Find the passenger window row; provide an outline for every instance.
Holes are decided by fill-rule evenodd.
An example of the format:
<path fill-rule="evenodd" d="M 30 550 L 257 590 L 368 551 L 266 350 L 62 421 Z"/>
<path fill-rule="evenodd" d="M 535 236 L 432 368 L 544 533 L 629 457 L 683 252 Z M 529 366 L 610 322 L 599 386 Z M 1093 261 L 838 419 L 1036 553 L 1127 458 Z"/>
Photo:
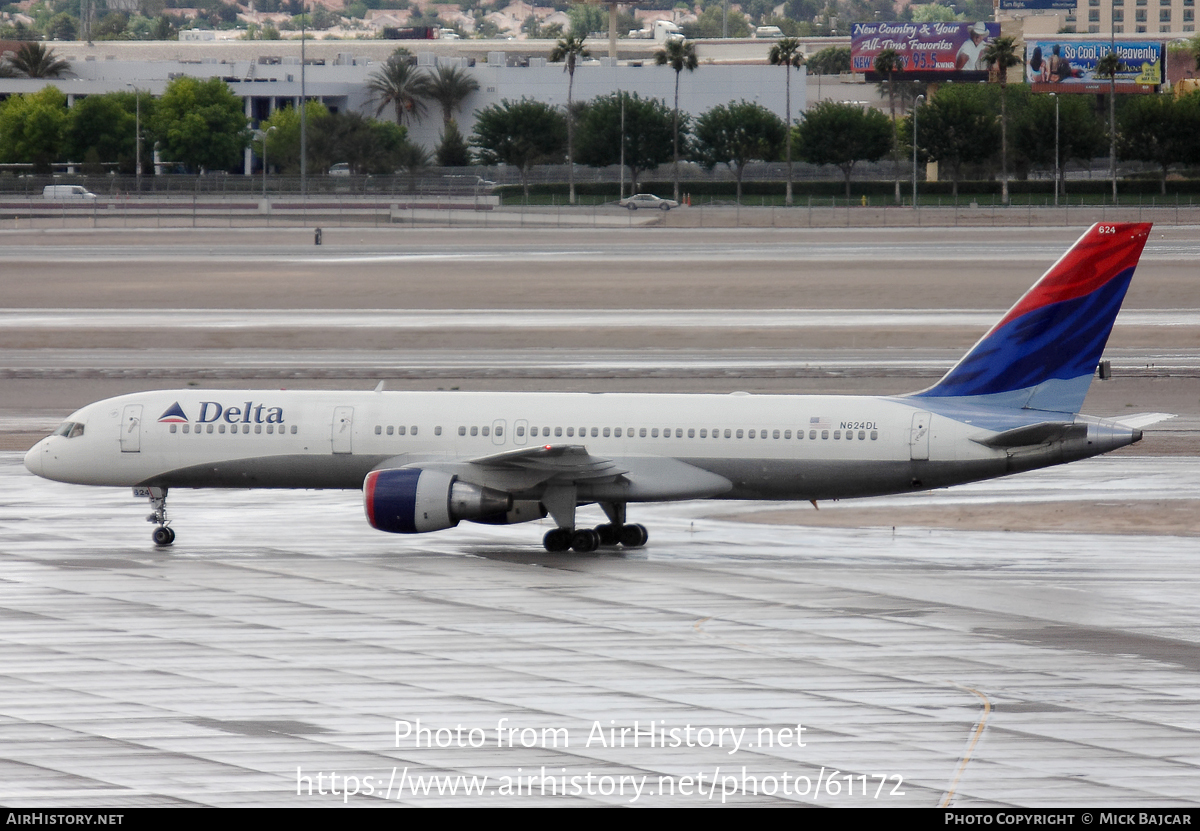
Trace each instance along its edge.
<path fill-rule="evenodd" d="M 382 435 L 385 429 L 388 436 L 395 435 L 402 436 L 409 435 L 418 436 L 418 426 L 407 427 L 403 425 L 397 426 L 389 425 L 385 428 L 380 425 L 376 425 L 374 429 L 375 435 Z M 440 429 L 435 431 L 440 433 Z"/>
<path fill-rule="evenodd" d="M 278 426 L 278 433 L 282 435 L 288 432 L 288 425 L 255 424 L 253 432 L 258 435 L 264 432 L 271 434 L 275 433 Z M 223 434 L 227 432 L 227 424 L 196 424 L 194 431 L 197 435 L 203 432 Z M 252 424 L 234 424 L 228 427 L 228 432 L 236 435 L 239 431 L 243 434 L 250 434 Z M 192 424 L 182 424 L 182 433 L 186 434 L 192 431 Z M 177 433 L 180 425 L 176 424 L 169 424 L 169 433 Z M 290 433 L 293 435 L 297 434 L 297 425 L 290 425 Z"/>
<path fill-rule="evenodd" d="M 470 436 L 490 436 L 493 432 L 493 427 L 485 425 L 481 427 L 477 426 L 465 427 L 467 426 L 459 426 L 458 431 L 458 436 L 465 436 L 469 433 Z M 496 425 L 494 429 L 494 435 L 501 438 L 504 434 L 504 429 L 503 425 Z M 523 435 L 523 429 L 518 427 L 518 435 Z"/>
<path fill-rule="evenodd" d="M 684 438 L 685 428 L 611 428 L 583 427 L 578 429 L 578 437 L 619 437 Z M 713 428 L 711 432 L 711 438 L 792 439 L 793 430 L 746 428 Z M 529 437 L 540 438 L 558 437 L 576 437 L 576 427 L 549 427 L 531 426 L 529 430 Z M 685 435 L 689 438 L 709 438 L 710 432 L 707 428 L 688 428 Z M 831 430 L 808 430 L 808 440 L 829 439 Z M 832 430 L 833 440 L 843 440 L 843 430 Z M 845 430 L 844 440 L 853 440 L 856 434 L 854 430 Z M 867 440 L 868 430 L 858 430 L 857 435 L 858 440 Z M 802 441 L 805 437 L 805 430 L 797 429 L 794 438 Z M 525 428 L 519 425 L 515 430 L 518 437 L 525 436 Z M 868 437 L 873 441 L 878 439 L 878 430 L 871 430 Z M 459 436 L 467 436 L 467 427 L 459 427 Z M 470 434 L 476 435 L 476 428 L 472 427 Z M 482 435 L 489 435 L 485 426 Z"/>

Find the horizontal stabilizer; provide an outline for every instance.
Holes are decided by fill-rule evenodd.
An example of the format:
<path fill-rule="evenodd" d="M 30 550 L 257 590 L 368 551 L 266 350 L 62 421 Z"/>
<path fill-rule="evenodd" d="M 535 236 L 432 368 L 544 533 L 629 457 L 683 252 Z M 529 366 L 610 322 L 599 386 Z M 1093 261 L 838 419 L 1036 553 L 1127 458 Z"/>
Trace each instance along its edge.
<path fill-rule="evenodd" d="M 1177 414 L 1159 413 L 1141 413 L 1129 415 L 1124 417 L 1110 419 L 1124 426 L 1137 429 L 1169 419 L 1175 418 Z"/>
<path fill-rule="evenodd" d="M 1007 449 L 1052 443 L 1074 438 L 1086 438 L 1088 428 L 1086 423 L 1064 422 L 1043 422 L 1002 432 L 987 438 L 973 440 L 978 444 L 998 449 Z"/>

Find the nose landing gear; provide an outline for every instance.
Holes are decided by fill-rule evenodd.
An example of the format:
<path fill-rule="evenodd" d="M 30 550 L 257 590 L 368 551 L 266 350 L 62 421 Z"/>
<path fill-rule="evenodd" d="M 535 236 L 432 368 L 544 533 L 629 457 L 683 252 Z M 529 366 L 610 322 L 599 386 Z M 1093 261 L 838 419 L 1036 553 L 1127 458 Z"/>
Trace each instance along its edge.
<path fill-rule="evenodd" d="M 167 488 L 151 487 L 138 487 L 133 489 L 135 497 L 149 498 L 153 512 L 146 518 L 148 522 L 155 523 L 159 526 L 152 531 L 152 539 L 157 546 L 170 546 L 175 540 L 176 534 L 169 526 L 166 507 Z"/>

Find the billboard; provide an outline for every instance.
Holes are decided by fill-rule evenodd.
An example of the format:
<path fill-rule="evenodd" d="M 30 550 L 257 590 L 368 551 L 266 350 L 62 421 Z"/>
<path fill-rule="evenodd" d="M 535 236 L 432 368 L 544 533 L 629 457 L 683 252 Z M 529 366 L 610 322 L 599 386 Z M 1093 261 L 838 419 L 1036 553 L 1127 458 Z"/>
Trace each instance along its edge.
<path fill-rule="evenodd" d="M 1103 92 L 1109 88 L 1109 78 L 1096 76 L 1097 63 L 1113 49 L 1109 41 L 1068 41 L 1045 40 L 1026 42 L 1025 63 L 1026 80 L 1031 84 L 1034 92 L 1090 93 Z M 1151 92 L 1163 83 L 1163 44 L 1158 42 L 1117 41 L 1115 47 L 1124 67 L 1116 76 L 1117 92 Z"/>
<path fill-rule="evenodd" d="M 904 63 L 904 78 L 911 80 L 944 81 L 954 80 L 967 81 L 988 79 L 988 69 L 981 56 L 989 41 L 1000 35 L 1000 23 L 979 21 L 975 23 L 953 22 L 866 22 L 852 24 L 851 67 L 855 73 L 865 73 L 868 81 L 880 81 L 880 76 L 874 70 L 875 58 L 885 49 L 894 49 Z"/>
<path fill-rule="evenodd" d="M 1001 10 L 1075 10 L 1077 4 L 1075 0 L 999 0 L 999 6 Z"/>

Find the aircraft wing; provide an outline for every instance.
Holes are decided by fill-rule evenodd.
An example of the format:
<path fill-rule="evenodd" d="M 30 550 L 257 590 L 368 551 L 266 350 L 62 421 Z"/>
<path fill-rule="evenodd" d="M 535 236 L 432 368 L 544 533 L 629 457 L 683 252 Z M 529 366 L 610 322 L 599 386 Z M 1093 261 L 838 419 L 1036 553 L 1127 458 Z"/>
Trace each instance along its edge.
<path fill-rule="evenodd" d="M 605 457 L 591 454 L 584 445 L 535 445 L 471 459 L 432 459 L 422 460 L 398 457 L 379 466 L 383 468 L 395 467 L 437 469 L 478 485 L 512 493 L 535 492 L 570 486 L 594 501 L 661 500 L 704 498 L 727 492 L 733 487 L 728 479 L 672 457 L 662 456 L 635 456 Z"/>
<path fill-rule="evenodd" d="M 618 499 L 663 500 L 701 498 L 724 493 L 733 485 L 725 478 L 675 458 L 664 456 L 625 456 L 608 458 L 591 455 L 583 445 L 544 445 L 539 447 L 523 448 L 472 460 L 468 463 L 475 468 L 498 473 L 515 473 L 536 477 L 538 485 L 570 485 L 589 490 L 597 499 Z"/>
<path fill-rule="evenodd" d="M 583 445 L 542 445 L 537 447 L 521 448 L 471 460 L 469 464 L 487 469 L 519 471 L 540 475 L 542 481 L 555 480 L 575 481 L 610 478 L 625 473 L 613 460 L 590 455 Z"/>

